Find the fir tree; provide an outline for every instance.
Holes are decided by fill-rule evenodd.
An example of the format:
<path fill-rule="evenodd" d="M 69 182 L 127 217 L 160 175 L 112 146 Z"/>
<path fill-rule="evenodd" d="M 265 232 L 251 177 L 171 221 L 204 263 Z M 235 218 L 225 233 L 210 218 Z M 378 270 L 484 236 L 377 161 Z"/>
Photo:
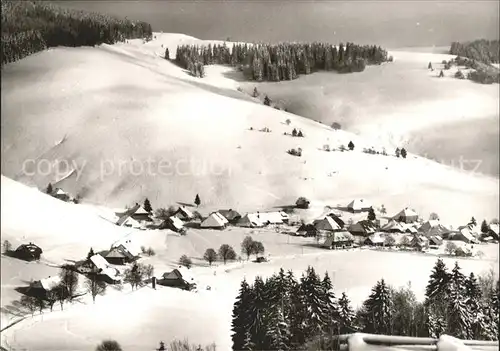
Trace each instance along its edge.
<path fill-rule="evenodd" d="M 407 152 L 403 147 L 400 152 L 401 156 L 401 157 L 406 158 L 407 154 Z"/>
<path fill-rule="evenodd" d="M 52 184 L 50 183 L 49 183 L 46 189 L 46 193 L 50 195 L 51 193 L 52 195 L 53 189 Z"/>
<path fill-rule="evenodd" d="M 304 344 L 307 336 L 306 321 L 307 323 L 308 312 L 305 300 L 304 291 L 299 283 L 293 278 L 293 275 L 290 270 L 287 275 L 287 279 L 290 291 L 290 303 L 291 307 L 289 321 L 290 331 L 292 336 L 290 342 L 291 346 L 298 347 Z"/>
<path fill-rule="evenodd" d="M 197 207 L 201 204 L 201 201 L 198 193 L 195 198 L 194 203 L 195 203 Z"/>
<path fill-rule="evenodd" d="M 399 159 L 400 155 L 400 149 L 398 148 L 396 148 L 395 153 L 396 157 L 398 157 Z"/>
<path fill-rule="evenodd" d="M 331 331 L 335 330 L 336 333 L 339 326 L 339 309 L 335 294 L 333 289 L 333 285 L 329 276 L 326 271 L 324 277 L 321 283 L 323 289 L 322 293 L 324 314 L 325 314 L 327 320 L 326 324 L 326 328 Z"/>
<path fill-rule="evenodd" d="M 307 335 L 317 335 L 322 332 L 325 331 L 328 325 L 329 316 L 325 310 L 325 306 L 326 298 L 324 288 L 321 281 L 315 272 L 313 267 L 307 267 L 306 275 L 301 278 L 300 284 L 305 304 L 307 309 L 306 324 Z"/>
<path fill-rule="evenodd" d="M 368 220 L 372 221 L 376 220 L 376 215 L 374 211 L 373 207 L 370 207 L 368 214 Z"/>
<path fill-rule="evenodd" d="M 348 144 L 349 151 L 350 149 L 351 151 L 354 150 L 354 146 L 355 147 L 353 142 L 351 140 Z"/>
<path fill-rule="evenodd" d="M 292 131 L 292 136 L 295 137 L 297 136 L 297 130 L 294 128 Z"/>
<path fill-rule="evenodd" d="M 391 334 L 390 325 L 392 307 L 391 302 L 390 290 L 385 283 L 384 279 L 381 279 L 372 289 L 371 293 L 367 300 L 363 304 L 362 320 L 364 327 L 364 331 L 368 333 L 385 334 Z"/>
<path fill-rule="evenodd" d="M 301 130 L 299 130 L 297 134 L 297 137 L 303 137 L 304 136 Z"/>
<path fill-rule="evenodd" d="M 271 105 L 271 101 L 269 97 L 266 95 L 264 99 L 264 105 L 269 106 Z"/>
<path fill-rule="evenodd" d="M 429 311 L 427 321 L 428 330 L 430 335 L 434 337 L 438 337 L 447 329 L 447 304 L 450 288 L 449 289 L 450 279 L 450 275 L 444 263 L 441 259 L 438 259 L 431 273 L 429 281 L 426 288 L 426 293 L 425 308 Z"/>
<path fill-rule="evenodd" d="M 433 63 L 429 62 L 428 67 L 428 69 L 433 69 L 432 64 Z"/>
<path fill-rule="evenodd" d="M 255 349 L 255 343 L 251 340 L 253 340 L 250 330 L 245 331 L 245 335 L 244 342 L 242 347 L 241 350 L 245 351 L 254 351 Z M 233 346 L 233 350 L 240 350 L 240 349 L 238 349 Z"/>
<path fill-rule="evenodd" d="M 487 220 L 483 220 L 481 226 L 481 233 L 486 234 L 488 233 L 489 229 L 489 227 L 486 221 Z"/>
<path fill-rule="evenodd" d="M 150 202 L 148 198 L 146 198 L 143 205 L 145 211 L 151 214 L 153 210 Z"/>
<path fill-rule="evenodd" d="M 288 324 L 287 325 L 282 307 L 279 305 L 274 305 L 269 312 L 266 335 L 267 339 L 266 345 L 268 350 L 285 351 L 290 350 L 290 337 L 291 337 Z"/>
<path fill-rule="evenodd" d="M 450 274 L 448 272 L 445 263 L 439 258 L 436 262 L 432 272 L 431 273 L 429 281 L 427 285 L 425 294 L 427 299 L 430 300 L 438 299 L 442 300 L 446 299 L 446 297 L 449 291 Z"/>
<path fill-rule="evenodd" d="M 93 255 L 94 257 L 94 252 L 92 248 L 91 247 L 87 255 L 87 260 L 89 260 Z"/>
<path fill-rule="evenodd" d="M 471 219 L 469 223 L 470 226 L 476 226 L 477 224 L 476 219 L 473 217 L 471 217 Z"/>
<path fill-rule="evenodd" d="M 256 98 L 260 95 L 256 87 L 255 86 L 253 92 L 252 96 L 255 98 Z"/>
<path fill-rule="evenodd" d="M 444 77 L 444 73 L 443 70 L 441 70 L 439 75 L 439 79 L 440 78 Z"/>
<path fill-rule="evenodd" d="M 253 294 L 252 289 L 244 279 L 241 283 L 239 293 L 233 308 L 232 323 L 232 327 L 231 329 L 233 333 L 232 337 L 233 347 L 234 350 L 243 350 L 247 336 L 247 332 L 252 321 L 251 321 L 248 313 L 248 309 L 250 305 L 253 298 Z"/>
<path fill-rule="evenodd" d="M 465 281 L 465 292 L 466 304 L 471 314 L 472 319 L 471 324 L 472 324 L 471 333 L 471 337 L 475 339 L 479 339 L 488 338 L 489 331 L 485 333 L 486 330 L 489 329 L 489 324 L 491 323 L 484 312 L 482 304 L 482 296 L 481 289 L 474 274 L 473 275 L 472 271 Z"/>
<path fill-rule="evenodd" d="M 448 306 L 447 315 L 448 317 L 447 330 L 449 334 L 462 339 L 467 339 L 471 337 L 472 318 L 470 310 L 467 305 L 466 297 L 464 296 L 465 292 L 465 284 L 466 278 L 461 272 L 457 261 L 450 275 L 450 290 L 448 298 Z"/>
<path fill-rule="evenodd" d="M 170 55 L 169 50 L 170 49 L 166 48 L 165 53 L 165 58 L 166 60 L 170 60 Z"/>
<path fill-rule="evenodd" d="M 266 349 L 266 323 L 268 316 L 268 309 L 267 311 L 268 304 L 266 300 L 266 287 L 264 282 L 261 277 L 257 276 L 255 279 L 253 286 L 253 295 L 248 305 L 248 316 L 251 321 L 249 328 L 254 345 L 257 350 Z"/>

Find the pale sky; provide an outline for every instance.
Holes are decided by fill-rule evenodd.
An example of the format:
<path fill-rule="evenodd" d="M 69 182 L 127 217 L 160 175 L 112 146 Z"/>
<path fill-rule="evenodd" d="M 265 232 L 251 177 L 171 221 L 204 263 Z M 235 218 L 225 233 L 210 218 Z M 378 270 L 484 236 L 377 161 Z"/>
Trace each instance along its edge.
<path fill-rule="evenodd" d="M 499 1 L 386 1 L 318 1 L 268 0 L 264 1 L 224 0 L 170 1 L 98 1 L 62 2 L 67 6 L 109 13 L 147 21 L 158 31 L 183 33 L 203 39 L 224 39 L 229 37 L 233 40 L 274 42 L 279 41 L 326 41 L 331 42 L 350 41 L 361 44 L 377 44 L 389 47 L 448 45 L 453 41 L 464 41 L 479 38 L 496 39 L 499 35 Z"/>

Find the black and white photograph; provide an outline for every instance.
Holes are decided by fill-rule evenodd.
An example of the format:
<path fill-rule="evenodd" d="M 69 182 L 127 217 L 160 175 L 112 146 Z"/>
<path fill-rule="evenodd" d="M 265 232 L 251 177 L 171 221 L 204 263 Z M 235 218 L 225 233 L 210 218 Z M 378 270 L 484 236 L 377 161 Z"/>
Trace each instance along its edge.
<path fill-rule="evenodd" d="M 0 351 L 493 351 L 499 349 L 500 85 L 500 1 L 328 0 L 87 0 L 1 0 L 1 310 Z"/>

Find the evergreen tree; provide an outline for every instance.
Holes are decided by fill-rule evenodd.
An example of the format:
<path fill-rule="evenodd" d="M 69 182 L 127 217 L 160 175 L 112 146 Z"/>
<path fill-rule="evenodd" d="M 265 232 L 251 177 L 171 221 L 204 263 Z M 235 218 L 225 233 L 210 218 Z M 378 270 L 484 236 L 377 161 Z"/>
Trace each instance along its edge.
<path fill-rule="evenodd" d="M 351 140 L 348 145 L 349 150 L 351 150 L 351 152 L 354 148 L 355 147 L 353 142 Z"/>
<path fill-rule="evenodd" d="M 269 106 L 271 105 L 271 101 L 269 97 L 266 95 L 264 99 L 264 105 Z"/>
<path fill-rule="evenodd" d="M 477 224 L 476 219 L 473 217 L 471 217 L 471 219 L 469 223 L 469 225 L 474 226 L 478 225 Z"/>
<path fill-rule="evenodd" d="M 428 67 L 428 69 L 433 69 L 432 64 L 433 63 L 429 62 Z"/>
<path fill-rule="evenodd" d="M 333 288 L 333 285 L 329 276 L 326 271 L 324 277 L 321 283 L 323 290 L 323 307 L 327 322 L 326 323 L 326 327 L 328 330 L 337 332 L 339 327 L 339 308 Z"/>
<path fill-rule="evenodd" d="M 89 260 L 93 255 L 94 257 L 94 252 L 92 248 L 91 247 L 87 255 L 87 260 Z"/>
<path fill-rule="evenodd" d="M 195 198 L 194 204 L 195 203 L 197 207 L 201 204 L 201 201 L 198 193 Z"/>
<path fill-rule="evenodd" d="M 400 152 L 401 156 L 401 157 L 406 158 L 407 154 L 407 152 L 403 147 Z"/>
<path fill-rule="evenodd" d="M 170 55 L 169 50 L 170 49 L 166 48 L 165 53 L 165 58 L 166 60 L 170 60 Z"/>
<path fill-rule="evenodd" d="M 450 289 L 448 300 L 448 320 L 447 327 L 448 334 L 463 339 L 469 339 L 471 336 L 472 319 L 471 312 L 467 305 L 465 294 L 465 284 L 466 278 L 461 272 L 457 261 L 450 275 Z"/>
<path fill-rule="evenodd" d="M 350 301 L 347 296 L 345 292 L 343 292 L 341 297 L 338 302 L 338 308 L 340 327 L 340 332 L 345 333 L 350 330 L 354 323 L 355 313 L 351 306 Z"/>
<path fill-rule="evenodd" d="M 259 96 L 260 95 L 256 87 L 255 86 L 253 92 L 252 96 L 255 98 Z"/>
<path fill-rule="evenodd" d="M 431 273 L 429 281 L 427 285 L 425 295 L 428 300 L 433 300 L 437 299 L 441 300 L 445 300 L 449 292 L 450 275 L 445 264 L 442 259 L 438 259 L 436 262 L 432 272 Z"/>
<path fill-rule="evenodd" d="M 254 351 L 255 349 L 255 343 L 251 340 L 253 340 L 250 330 L 248 330 L 245 332 L 245 336 L 243 346 L 241 349 L 241 350 L 245 351 Z M 238 349 L 233 346 L 233 350 L 240 350 L 240 349 Z"/>
<path fill-rule="evenodd" d="M 292 136 L 295 137 L 297 136 L 297 130 L 294 128 L 292 131 Z"/>
<path fill-rule="evenodd" d="M 487 314 L 484 313 L 482 302 L 482 296 L 481 289 L 474 274 L 473 275 L 472 271 L 465 281 L 465 292 L 466 304 L 471 314 L 472 319 L 471 324 L 472 324 L 471 333 L 471 338 L 478 339 L 488 339 L 488 334 L 492 333 L 488 329 L 490 328 L 489 324 L 491 323 L 488 319 Z"/>
<path fill-rule="evenodd" d="M 274 305 L 269 312 L 269 314 L 266 331 L 267 340 L 266 344 L 268 350 L 285 351 L 289 350 L 290 338 L 291 337 L 288 324 L 287 325 L 282 307 L 279 305 Z"/>
<path fill-rule="evenodd" d="M 305 302 L 304 290 L 301 288 L 301 284 L 294 279 L 291 271 L 289 271 L 287 275 L 287 280 L 289 285 L 290 297 L 290 305 L 291 307 L 289 320 L 289 324 L 291 335 L 290 345 L 293 347 L 298 347 L 303 345 L 308 335 L 306 326 L 308 315 L 307 306 Z"/>
<path fill-rule="evenodd" d="M 439 75 L 439 79 L 440 78 L 444 77 L 444 73 L 443 70 L 441 70 Z"/>
<path fill-rule="evenodd" d="M 376 215 L 374 211 L 373 207 L 370 207 L 368 214 L 368 220 L 372 221 L 376 220 Z"/>
<path fill-rule="evenodd" d="M 255 279 L 253 286 L 253 295 L 248 305 L 247 315 L 251 321 L 249 328 L 252 338 L 251 340 L 257 350 L 262 350 L 266 349 L 266 344 L 267 340 L 266 335 L 266 324 L 268 316 L 268 309 L 267 311 L 268 304 L 266 300 L 266 287 L 264 282 L 261 277 L 257 276 Z"/>
<path fill-rule="evenodd" d="M 384 334 L 391 334 L 390 326 L 391 314 L 392 309 L 390 291 L 382 278 L 372 289 L 371 293 L 367 300 L 363 304 L 362 320 L 365 332 L 369 333 Z"/>
<path fill-rule="evenodd" d="M 247 332 L 252 321 L 251 321 L 249 316 L 248 309 L 251 304 L 251 300 L 253 299 L 253 293 L 252 289 L 244 279 L 241 283 L 239 293 L 234 304 L 232 318 L 232 327 L 231 329 L 233 333 L 232 337 L 233 347 L 234 350 L 243 350 L 247 336 Z"/>
<path fill-rule="evenodd" d="M 52 184 L 50 183 L 49 183 L 46 189 L 46 193 L 50 195 L 51 193 L 52 195 L 53 189 Z"/>
<path fill-rule="evenodd" d="M 481 233 L 486 234 L 488 233 L 489 229 L 489 227 L 486 221 L 487 220 L 483 220 L 481 226 Z"/>
<path fill-rule="evenodd" d="M 450 275 L 444 263 L 441 259 L 438 259 L 431 273 L 429 281 L 426 288 L 426 294 L 425 307 L 428 312 L 427 325 L 430 335 L 434 337 L 438 337 L 447 329 L 447 303 L 450 290 L 449 286 L 450 282 Z"/>
<path fill-rule="evenodd" d="M 399 159 L 400 155 L 400 149 L 398 148 L 396 148 L 395 153 L 396 157 L 398 157 Z"/>
<path fill-rule="evenodd" d="M 315 274 L 314 268 L 309 266 L 306 272 L 306 275 L 301 278 L 300 284 L 302 292 L 307 310 L 306 321 L 306 331 L 307 335 L 317 335 L 326 330 L 328 326 L 329 317 L 325 309 L 325 305 L 327 297 L 321 281 L 316 273 Z M 329 307 L 333 309 L 333 302 L 331 302 Z"/>
<path fill-rule="evenodd" d="M 303 137 L 304 136 L 301 130 L 299 130 L 297 134 L 297 137 Z"/>
<path fill-rule="evenodd" d="M 146 198 L 143 205 L 145 211 L 151 214 L 153 210 L 150 202 L 148 198 Z"/>

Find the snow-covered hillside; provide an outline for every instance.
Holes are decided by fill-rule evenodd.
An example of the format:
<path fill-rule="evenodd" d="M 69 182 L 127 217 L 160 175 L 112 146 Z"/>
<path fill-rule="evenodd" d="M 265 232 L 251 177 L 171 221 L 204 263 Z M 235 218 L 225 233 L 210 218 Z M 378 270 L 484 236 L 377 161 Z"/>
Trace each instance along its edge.
<path fill-rule="evenodd" d="M 2 73 L 2 173 L 6 176 L 43 189 L 50 182 L 56 182 L 75 169 L 72 175 L 56 184 L 74 195 L 80 194 L 84 201 L 119 207 L 149 197 L 155 207 L 166 206 L 177 201 L 192 202 L 197 192 L 207 208 L 228 207 L 252 210 L 293 203 L 298 196 L 306 196 L 318 201 L 334 205 L 355 196 L 364 196 L 395 211 L 408 204 L 425 214 L 437 210 L 448 222 L 461 221 L 473 214 L 493 218 L 498 212 L 498 180 L 459 172 L 410 155 L 406 160 L 360 153 L 363 147 L 375 146 L 372 142 L 343 131 L 334 131 L 327 126 L 256 103 L 247 95 L 236 90 L 237 84 L 226 73 L 228 68 L 208 67 L 206 79 L 192 78 L 182 69 L 160 57 L 167 46 L 173 54 L 177 44 L 202 42 L 182 35 L 158 33 L 155 41 L 144 44 L 138 40 L 95 48 L 58 48 L 37 54 L 8 66 Z M 353 152 L 325 152 L 321 150 L 326 143 L 335 148 L 351 140 L 357 145 Z M 306 137 L 297 139 L 286 135 L 294 128 L 302 129 Z M 288 155 L 285 151 L 299 147 L 304 151 L 301 158 Z M 265 127 L 270 128 L 271 133 L 257 131 Z M 365 72 L 356 75 L 361 80 Z"/>
<path fill-rule="evenodd" d="M 59 272 L 55 265 L 84 259 L 91 246 L 95 251 L 109 248 L 112 243 L 126 237 L 157 252 L 155 256 L 141 258 L 141 262 L 154 265 L 157 277 L 176 265 L 180 256 L 186 253 L 200 266 L 204 251 L 228 243 L 238 251 L 244 236 L 250 235 L 263 242 L 272 261 L 268 263 L 237 262 L 213 267 L 198 266 L 192 269 L 199 282 L 199 293 L 159 287 L 155 291 L 148 286 L 133 292 L 127 286 L 121 291 L 111 288 L 93 304 L 88 296 L 66 308 L 27 319 L 2 333 L 2 344 L 21 349 L 54 350 L 88 350 L 105 338 L 116 338 L 127 351 L 153 349 L 159 341 L 187 337 L 195 343 L 217 343 L 218 349 L 229 350 L 231 309 L 241 279 L 273 274 L 281 267 L 295 270 L 298 276 L 311 264 L 320 272 L 332 271 L 336 289 L 347 292 L 355 304 L 360 303 L 376 280 L 384 277 L 389 284 L 401 285 L 410 280 L 418 298 L 422 297 L 427 277 L 435 260 L 433 256 L 358 250 L 326 251 L 312 247 L 310 238 L 291 237 L 269 229 L 257 230 L 232 227 L 223 231 L 191 229 L 186 237 L 165 230 L 136 230 L 116 226 L 104 218 L 114 216 L 110 209 L 133 204 L 149 197 L 154 208 L 193 201 L 196 194 L 200 195 L 203 204 L 197 209 L 204 215 L 217 208 L 232 208 L 242 213 L 293 204 L 299 195 L 311 199 L 311 208 L 300 213 L 307 222 L 322 214 L 326 206 L 345 205 L 354 198 L 367 198 L 377 208 L 384 204 L 389 216 L 410 205 L 426 219 L 431 212 L 439 213 L 442 221 L 456 226 L 467 223 L 472 215 L 479 220 L 498 217 L 499 180 L 494 178 L 455 169 L 411 154 L 405 159 L 393 156 L 373 155 L 361 152 L 366 147 L 382 148 L 387 140 L 334 130 L 323 124 L 262 105 L 259 100 L 237 90 L 241 83 L 230 67 L 207 66 L 207 78 L 192 78 L 182 69 L 161 57 L 168 46 L 172 56 L 177 45 L 203 43 L 198 39 L 179 34 L 156 33 L 156 39 L 146 44 L 139 40 L 93 48 L 57 48 L 39 53 L 9 65 L 2 70 L 1 145 L 2 154 L 1 235 L 15 246 L 31 241 L 43 248 L 43 261 L 28 263 L 2 256 L 2 309 L 20 296 L 14 288 Z M 484 244 L 487 259 L 464 259 L 459 262 L 465 272 L 481 273 L 498 266 L 498 246 Z M 82 198 L 83 205 L 65 203 L 40 192 L 50 183 Z M 350 141 L 356 145 L 353 151 L 323 151 L 324 144 L 337 149 Z M 302 148 L 302 157 L 290 156 L 287 149 Z M 289 135 L 293 128 L 301 130 L 306 137 L 294 138 Z M 361 81 L 373 72 L 371 68 L 355 76 Z M 413 55 L 400 55 L 396 62 L 415 59 Z M 2 314 L 2 325 L 11 321 Z M 296 82 L 307 82 L 308 77 L 301 77 Z M 271 132 L 260 132 L 266 126 Z M 368 120 L 369 114 L 358 118 Z M 450 267 L 454 260 L 446 259 Z"/>

